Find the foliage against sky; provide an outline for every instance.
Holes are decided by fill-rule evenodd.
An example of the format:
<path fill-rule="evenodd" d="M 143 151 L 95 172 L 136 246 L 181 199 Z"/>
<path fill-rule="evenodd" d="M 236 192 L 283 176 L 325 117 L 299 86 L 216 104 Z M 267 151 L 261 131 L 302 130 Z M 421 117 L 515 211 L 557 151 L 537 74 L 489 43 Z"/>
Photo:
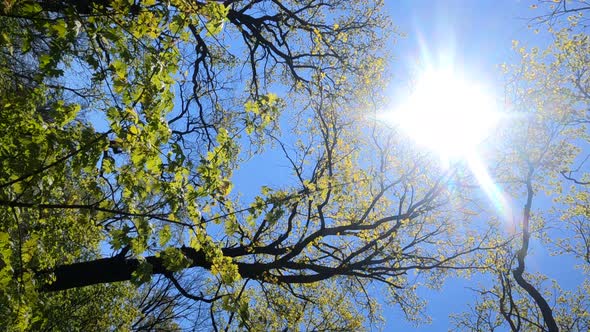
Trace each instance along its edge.
<path fill-rule="evenodd" d="M 443 164 L 436 154 L 418 146 L 399 128 L 374 121 L 390 101 L 384 91 L 389 79 L 387 65 L 397 36 L 379 1 L 308 0 L 192 1 L 4 1 L 0 6 L 0 164 L 0 317 L 9 330 L 108 330 L 193 329 L 218 330 L 356 330 L 380 323 L 380 303 L 401 308 L 409 321 L 428 321 L 416 289 L 419 284 L 438 289 L 447 276 L 490 275 L 495 282 L 476 291 L 481 295 L 472 311 L 454 316 L 456 326 L 473 330 L 505 329 L 522 330 L 582 330 L 589 325 L 587 281 L 576 294 L 525 270 L 530 239 L 542 239 L 557 255 L 574 254 L 588 273 L 588 178 L 584 172 L 588 93 L 587 44 L 582 10 L 574 11 L 565 28 L 553 28 L 554 43 L 545 51 L 514 44 L 523 62 L 506 66 L 507 118 L 481 152 L 490 176 L 516 211 L 510 221 L 482 195 L 481 180 L 465 161 Z M 256 188 L 235 186 L 234 173 L 251 158 L 262 158 L 272 152 L 283 166 L 266 168 L 248 176 L 281 179 Z M 544 212 L 535 208 L 541 192 L 557 202 Z M 558 22 L 562 3 L 555 3 L 547 24 Z M 375 289 L 386 296 L 377 300 Z"/>

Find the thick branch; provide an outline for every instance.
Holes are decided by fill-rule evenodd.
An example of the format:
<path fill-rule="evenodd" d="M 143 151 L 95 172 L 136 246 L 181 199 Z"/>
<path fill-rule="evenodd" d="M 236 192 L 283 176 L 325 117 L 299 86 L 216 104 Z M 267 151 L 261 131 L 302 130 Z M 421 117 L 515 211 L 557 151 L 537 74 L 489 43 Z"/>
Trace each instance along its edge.
<path fill-rule="evenodd" d="M 527 200 L 524 208 L 523 217 L 523 227 L 522 231 L 523 235 L 522 246 L 517 254 L 518 266 L 513 272 L 514 277 L 519 286 L 525 290 L 534 300 L 541 312 L 545 322 L 550 332 L 555 332 L 560 331 L 553 316 L 552 309 L 539 291 L 524 279 L 523 275 L 525 268 L 525 259 L 527 255 L 530 237 L 529 224 L 533 196 L 534 194 L 532 186 L 533 167 L 530 167 L 527 179 Z"/>
<path fill-rule="evenodd" d="M 57 291 L 81 287 L 98 284 L 132 280 L 132 273 L 136 271 L 140 264 L 140 260 L 135 258 L 126 259 L 116 255 L 115 257 L 105 258 L 59 266 L 50 271 L 43 271 L 38 273 L 39 276 L 53 274 L 55 279 L 51 284 L 47 283 L 41 286 L 42 290 L 47 291 Z M 257 263 L 237 263 L 240 275 L 245 278 L 262 279 L 262 273 L 268 269 L 268 265 Z M 203 252 L 189 247 L 181 247 L 183 254 L 193 262 L 189 267 L 199 267 L 207 269 L 211 268 L 211 263 Z M 160 274 L 169 275 L 173 272 L 166 268 L 161 257 L 149 256 L 144 258 L 152 267 L 152 275 Z M 243 248 L 234 248 L 224 250 L 224 254 L 228 256 L 233 256 L 240 255 Z"/>

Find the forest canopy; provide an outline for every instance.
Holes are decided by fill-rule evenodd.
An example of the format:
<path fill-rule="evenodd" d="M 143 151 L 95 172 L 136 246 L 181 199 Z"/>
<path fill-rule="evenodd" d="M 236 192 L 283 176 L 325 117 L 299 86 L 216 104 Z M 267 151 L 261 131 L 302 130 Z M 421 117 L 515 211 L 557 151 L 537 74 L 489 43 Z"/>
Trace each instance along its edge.
<path fill-rule="evenodd" d="M 266 331 L 309 330 L 344 331 L 361 330 L 382 324 L 381 305 L 395 307 L 416 324 L 428 322 L 424 299 L 417 291 L 420 286 L 438 289 L 448 277 L 461 277 L 479 298 L 466 312 L 454 314 L 452 321 L 459 330 L 578 331 L 590 329 L 588 272 L 590 266 L 588 110 L 590 83 L 585 13 L 589 7 L 582 1 L 538 1 L 535 24 L 554 38 L 545 49 L 513 43 L 519 61 L 501 66 L 507 82 L 496 125 L 471 159 L 455 154 L 444 163 L 439 152 L 420 145 L 408 132 L 431 132 L 442 123 L 434 112 L 412 118 L 412 131 L 401 121 L 384 121 L 383 112 L 393 104 L 388 92 L 398 30 L 385 14 L 383 1 L 307 0 L 228 0 L 224 1 L 90 0 L 8 1 L 0 2 L 0 322 L 9 331 L 106 330 L 243 330 Z M 541 245 L 553 254 L 575 257 L 586 280 L 575 289 L 526 270 L 529 246 Z M 476 105 L 466 104 L 460 119 L 481 117 Z M 421 102 L 420 107 L 444 110 L 453 106 Z M 246 175 L 253 160 L 265 167 Z M 460 144 L 460 137 L 443 144 Z"/>

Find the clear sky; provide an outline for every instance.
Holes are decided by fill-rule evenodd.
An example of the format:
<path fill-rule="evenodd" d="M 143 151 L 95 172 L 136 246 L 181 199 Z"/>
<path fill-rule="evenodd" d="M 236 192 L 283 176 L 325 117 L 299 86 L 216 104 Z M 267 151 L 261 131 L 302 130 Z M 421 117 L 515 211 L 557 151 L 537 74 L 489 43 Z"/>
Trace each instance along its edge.
<path fill-rule="evenodd" d="M 530 0 L 446 0 L 431 1 L 427 0 L 409 0 L 407 1 L 385 1 L 387 9 L 394 22 L 407 37 L 399 39 L 394 48 L 395 59 L 391 60 L 393 71 L 402 81 L 418 60 L 422 63 L 426 61 L 436 62 L 439 58 L 451 58 L 457 67 L 463 66 L 468 70 L 478 72 L 491 78 L 498 73 L 495 66 L 514 58 L 511 48 L 513 40 L 541 41 L 541 37 L 528 28 L 529 21 L 537 13 L 529 8 L 535 2 Z"/>

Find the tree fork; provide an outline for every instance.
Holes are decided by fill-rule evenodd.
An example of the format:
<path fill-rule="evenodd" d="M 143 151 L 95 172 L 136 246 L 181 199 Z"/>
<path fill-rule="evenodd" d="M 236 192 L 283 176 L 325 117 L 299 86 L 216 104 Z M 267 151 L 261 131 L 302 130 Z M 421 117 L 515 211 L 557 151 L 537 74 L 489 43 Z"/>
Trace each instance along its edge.
<path fill-rule="evenodd" d="M 42 280 L 49 276 L 53 277 L 51 282 L 42 282 L 40 289 L 45 292 L 59 291 L 93 285 L 133 280 L 133 275 L 143 260 L 135 258 L 126 258 L 119 256 L 110 257 L 58 266 L 53 269 L 37 272 L 37 277 Z M 339 275 L 346 275 L 352 271 L 353 267 L 326 267 L 314 266 L 315 274 L 271 274 L 270 271 L 274 269 L 290 269 L 301 270 L 301 266 L 291 262 L 253 263 L 235 262 L 239 273 L 242 278 L 261 280 L 271 279 L 275 282 L 301 284 L 313 283 Z M 183 246 L 179 248 L 192 263 L 185 268 L 201 267 L 210 271 L 212 264 L 203 251 L 198 251 L 192 248 Z M 168 275 L 174 272 L 166 268 L 163 259 L 157 256 L 146 256 L 145 261 L 151 265 L 151 275 Z M 226 248 L 222 249 L 224 256 L 231 257 L 245 256 L 246 252 L 242 246 L 236 248 Z M 272 252 L 277 253 L 282 251 L 263 250 L 267 253 Z"/>

